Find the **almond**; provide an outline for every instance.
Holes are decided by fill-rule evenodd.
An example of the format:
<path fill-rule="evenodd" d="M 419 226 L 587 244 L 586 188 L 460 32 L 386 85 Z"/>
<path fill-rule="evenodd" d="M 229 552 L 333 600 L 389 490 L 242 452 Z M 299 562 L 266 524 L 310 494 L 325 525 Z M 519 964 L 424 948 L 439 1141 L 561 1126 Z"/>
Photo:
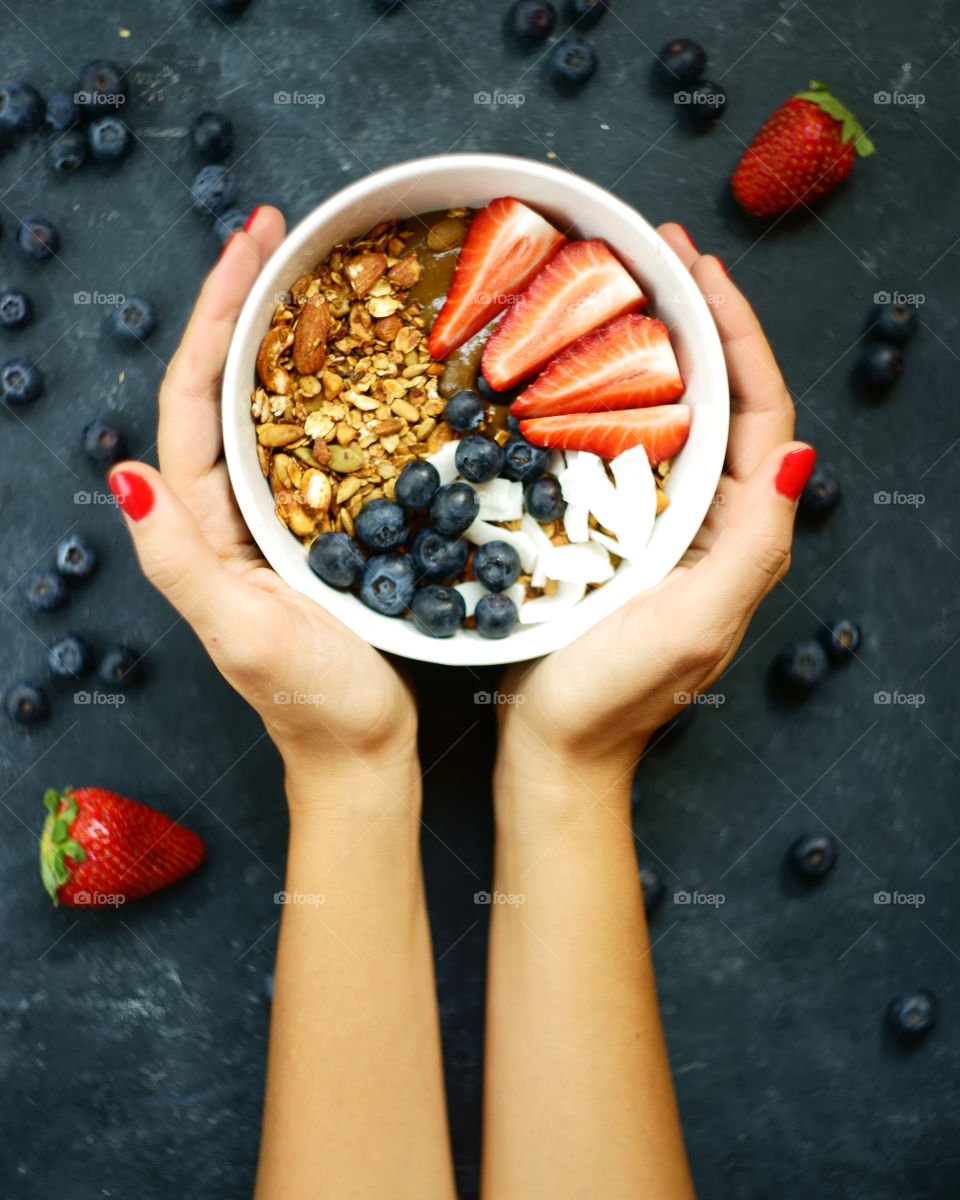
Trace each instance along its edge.
<path fill-rule="evenodd" d="M 326 344 L 331 325 L 331 319 L 325 297 L 319 296 L 311 296 L 306 300 L 296 323 L 292 354 L 295 368 L 301 375 L 313 375 L 322 369 L 326 352 Z"/>
<path fill-rule="evenodd" d="M 344 270 L 353 288 L 355 295 L 359 298 L 363 298 L 370 290 L 376 281 L 382 277 L 387 268 L 387 259 L 383 253 L 367 253 L 362 254 L 351 260 L 345 265 Z"/>
<path fill-rule="evenodd" d="M 395 264 L 388 272 L 388 279 L 399 288 L 408 289 L 412 287 L 419 281 L 422 268 L 415 253 L 410 253 Z"/>
<path fill-rule="evenodd" d="M 374 334 L 378 339 L 388 343 L 393 341 L 399 332 L 404 328 L 402 318 L 395 314 L 377 320 L 374 324 L 373 329 Z"/>

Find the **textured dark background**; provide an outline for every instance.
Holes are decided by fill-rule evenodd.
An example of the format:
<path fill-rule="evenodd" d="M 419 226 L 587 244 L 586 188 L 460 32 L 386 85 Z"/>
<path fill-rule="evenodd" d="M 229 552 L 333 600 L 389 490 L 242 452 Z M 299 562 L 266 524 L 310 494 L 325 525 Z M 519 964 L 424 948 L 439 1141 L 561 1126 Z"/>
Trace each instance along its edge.
<path fill-rule="evenodd" d="M 215 106 L 234 118 L 244 202 L 278 202 L 293 221 L 340 185 L 397 159 L 455 148 L 501 150 L 557 162 L 611 188 L 653 220 L 680 219 L 703 248 L 718 252 L 757 306 L 798 403 L 798 429 L 842 475 L 845 502 L 822 529 L 800 528 L 791 577 L 766 605 L 717 693 L 725 700 L 650 750 L 639 769 L 636 826 L 640 857 L 661 863 L 671 892 L 652 923 L 663 1011 L 693 1168 L 702 1198 L 955 1197 L 960 1189 L 955 1087 L 960 1059 L 958 1006 L 956 601 L 959 575 L 957 366 L 958 14 L 952 3 L 715 0 L 696 6 L 619 1 L 593 35 L 602 68 L 580 98 L 558 98 L 533 56 L 503 49 L 499 4 L 412 0 L 384 19 L 372 3 L 257 2 L 230 27 L 188 1 L 150 6 L 0 2 L 4 75 L 53 91 L 84 61 L 106 55 L 130 66 L 135 153 L 124 166 L 51 182 L 32 139 L 0 162 L 1 277 L 34 295 L 39 320 L 1 347 L 41 361 L 49 393 L 31 409 L 2 413 L 3 681 L 42 674 L 43 648 L 55 632 L 75 628 L 103 647 L 119 637 L 148 652 L 149 681 L 120 708 L 80 706 L 56 688 L 54 718 L 34 732 L 1 728 L 0 1194 L 6 1197 L 240 1197 L 250 1194 L 257 1149 L 271 970 L 286 831 L 279 762 L 253 713 L 220 681 L 187 628 L 141 578 L 117 514 L 104 504 L 75 505 L 74 492 L 103 493 L 102 480 L 78 450 L 81 427 L 107 413 L 127 431 L 134 454 L 152 459 L 157 384 L 217 243 L 187 197 L 196 167 L 183 133 L 195 113 Z M 471 699 L 496 678 L 420 670 L 426 791 L 424 850 L 434 931 L 456 1158 L 465 1197 L 476 1194 L 485 919 L 472 894 L 489 880 L 491 711 Z M 184 818 L 208 840 L 209 865 L 185 885 L 115 915 L 53 911 L 34 870 L 43 786 L 100 782 Z M 813 212 L 758 228 L 734 211 L 725 184 L 742 148 L 769 110 L 812 77 L 827 79 L 873 130 L 879 153 Z M 836 610 L 861 619 L 866 634 L 861 660 L 833 673 L 807 705 L 786 711 L 767 694 L 765 671 L 776 647 Z M 858 397 L 849 373 L 875 291 L 922 292 L 922 323 L 900 387 L 879 405 Z M 678 33 L 699 37 L 731 96 L 724 126 L 697 136 L 650 83 L 651 51 Z M 74 526 L 96 540 L 103 566 L 67 611 L 42 619 L 27 616 L 17 582 Z M 883 1036 L 883 1009 L 895 990 L 918 982 L 942 998 L 941 1026 L 916 1052 L 901 1053 Z M 108 336 L 105 307 L 73 303 L 76 291 L 147 293 L 163 314 L 150 346 L 129 353 Z M 784 848 L 806 829 L 831 829 L 843 845 L 834 875 L 810 895 L 796 894 L 781 875 Z M 11 245 L 18 217 L 49 215 L 63 230 L 62 261 L 34 267 Z M 673 904 L 678 887 L 723 894 L 722 908 Z M 874 905 L 880 888 L 924 893 L 923 907 Z M 324 93 L 318 108 L 275 105 L 276 90 Z M 875 91 L 924 94 L 921 108 L 875 104 Z M 522 92 L 523 106 L 476 105 L 475 92 Z M 876 491 L 923 494 L 922 505 L 876 504 Z M 880 690 L 924 696 L 923 706 L 874 703 Z"/>

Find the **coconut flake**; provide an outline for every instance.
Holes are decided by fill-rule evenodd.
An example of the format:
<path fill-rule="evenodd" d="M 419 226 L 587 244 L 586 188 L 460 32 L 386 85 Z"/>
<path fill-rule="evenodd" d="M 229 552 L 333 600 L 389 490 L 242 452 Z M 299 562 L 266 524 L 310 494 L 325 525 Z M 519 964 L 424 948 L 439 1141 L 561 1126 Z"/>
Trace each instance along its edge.
<path fill-rule="evenodd" d="M 575 581 L 558 582 L 555 594 L 541 596 L 527 601 L 519 610 L 521 624 L 532 624 L 552 619 L 569 611 L 581 600 L 586 591 L 586 585 Z"/>
<path fill-rule="evenodd" d="M 616 489 L 623 511 L 623 518 L 615 525 L 600 521 L 615 533 L 622 548 L 622 556 L 633 562 L 641 557 L 651 534 L 656 517 L 657 507 L 656 486 L 646 453 L 642 446 L 637 446 L 614 458 L 610 464 L 616 484 Z"/>
<path fill-rule="evenodd" d="M 521 519 L 523 512 L 523 486 L 521 482 L 500 478 L 496 478 L 486 482 L 472 485 L 480 498 L 479 518 L 488 521 L 512 521 Z"/>
<path fill-rule="evenodd" d="M 604 547 L 611 553 L 621 557 L 625 557 L 623 550 L 618 541 L 598 530 L 590 529 L 590 539 L 597 542 Z"/>
<path fill-rule="evenodd" d="M 478 516 L 463 534 L 466 539 L 476 545 L 481 545 L 493 541 L 503 541 L 513 546 L 520 557 L 522 569 L 526 572 L 532 571 L 537 559 L 537 551 L 531 539 L 523 532 L 510 530 L 484 521 Z"/>
<path fill-rule="evenodd" d="M 440 484 L 445 485 L 457 479 L 459 474 L 455 461 L 456 450 L 459 444 L 458 440 L 454 439 L 446 443 L 435 453 L 425 459 L 436 468 L 440 477 Z"/>
<path fill-rule="evenodd" d="M 458 583 L 454 589 L 461 595 L 465 603 L 467 616 L 473 616 L 476 605 L 485 593 L 487 595 L 487 589 L 475 579 Z"/>
<path fill-rule="evenodd" d="M 571 543 L 586 543 L 589 539 L 589 509 L 585 503 L 572 501 L 567 503 L 563 518 L 564 522 L 564 529 Z"/>
<path fill-rule="evenodd" d="M 614 570 L 607 550 L 594 540 L 582 543 L 551 547 L 549 552 L 543 551 L 537 566 L 546 574 L 546 578 L 561 581 L 598 584 L 605 582 L 613 576 Z"/>

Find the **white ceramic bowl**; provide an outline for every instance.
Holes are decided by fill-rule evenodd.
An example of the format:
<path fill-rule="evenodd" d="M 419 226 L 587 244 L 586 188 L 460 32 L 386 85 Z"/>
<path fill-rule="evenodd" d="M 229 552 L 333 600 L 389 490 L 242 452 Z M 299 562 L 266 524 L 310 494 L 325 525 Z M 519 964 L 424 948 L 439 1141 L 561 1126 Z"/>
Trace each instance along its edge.
<path fill-rule="evenodd" d="M 728 386 L 721 346 L 708 306 L 676 255 L 635 210 L 597 185 L 564 170 L 532 160 L 498 154 L 468 153 L 420 158 L 380 170 L 342 189 L 317 207 L 294 228 L 263 269 L 243 307 L 230 348 L 223 384 L 223 430 L 225 454 L 233 487 L 242 515 L 267 561 L 288 584 L 311 597 L 375 647 L 410 658 L 451 665 L 485 665 L 530 659 L 568 644 L 632 596 L 659 583 L 677 563 L 697 531 L 711 503 L 722 468 L 728 431 Z M 381 221 L 459 205 L 478 207 L 507 194 L 531 205 L 572 237 L 603 238 L 640 282 L 657 316 L 668 325 L 686 388 L 683 401 L 693 409 L 691 436 L 673 464 L 666 488 L 671 504 L 657 520 L 642 562 L 620 564 L 613 579 L 591 592 L 569 613 L 538 625 L 520 626 L 505 640 L 489 640 L 468 629 L 444 640 L 421 635 L 410 620 L 377 615 L 354 596 L 327 586 L 308 567 L 306 548 L 276 519 L 272 494 L 259 468 L 250 405 L 258 346 L 270 323 L 276 296 L 325 257 L 334 244 L 357 237 Z"/>

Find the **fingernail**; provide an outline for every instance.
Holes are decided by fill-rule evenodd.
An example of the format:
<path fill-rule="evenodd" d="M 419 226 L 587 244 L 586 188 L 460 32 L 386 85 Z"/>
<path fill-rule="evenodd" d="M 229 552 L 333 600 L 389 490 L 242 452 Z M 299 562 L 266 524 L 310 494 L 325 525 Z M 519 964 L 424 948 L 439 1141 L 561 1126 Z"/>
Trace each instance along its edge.
<path fill-rule="evenodd" d="M 693 249 L 696 250 L 696 246 L 691 236 L 685 227 L 681 223 L 677 222 L 676 223 L 681 230 Z"/>
<path fill-rule="evenodd" d="M 151 511 L 154 503 L 154 493 L 148 481 L 142 476 L 134 472 L 126 471 L 115 471 L 108 477 L 108 484 L 119 505 L 125 514 L 135 521 L 139 521 Z"/>
<path fill-rule="evenodd" d="M 221 250 L 220 257 L 222 259 L 226 253 L 231 243 L 235 237 L 235 233 L 232 233 L 228 238 L 224 244 Z"/>
<path fill-rule="evenodd" d="M 263 206 L 256 206 L 250 214 L 243 228 L 244 232 L 249 231 L 257 216 L 262 207 Z"/>
<path fill-rule="evenodd" d="M 810 446 L 792 450 L 785 455 L 775 478 L 775 485 L 778 492 L 792 502 L 796 501 L 810 477 L 816 458 L 816 450 Z"/>

